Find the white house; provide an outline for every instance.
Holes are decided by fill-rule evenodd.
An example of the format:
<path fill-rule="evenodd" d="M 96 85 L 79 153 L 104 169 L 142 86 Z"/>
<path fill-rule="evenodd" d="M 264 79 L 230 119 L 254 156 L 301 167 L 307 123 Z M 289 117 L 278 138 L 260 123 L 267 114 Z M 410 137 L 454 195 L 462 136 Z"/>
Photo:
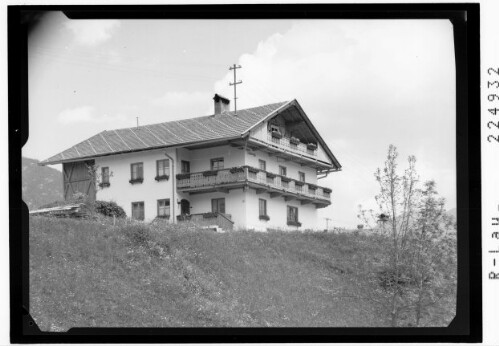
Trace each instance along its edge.
<path fill-rule="evenodd" d="M 65 199 L 77 192 L 83 192 L 98 200 L 112 200 L 125 209 L 127 215 L 137 219 L 152 220 L 157 217 L 167 218 L 174 222 L 190 219 L 202 223 L 215 223 L 224 228 L 267 230 L 265 229 L 317 229 L 317 209 L 331 205 L 331 189 L 319 186 L 317 179 L 342 168 L 337 160 L 296 100 L 271 104 L 233 112 L 229 111 L 229 100 L 216 94 L 214 98 L 215 111 L 213 115 L 110 131 L 104 131 L 42 162 L 43 165 L 62 163 Z M 94 167 L 95 174 L 87 167 Z"/>

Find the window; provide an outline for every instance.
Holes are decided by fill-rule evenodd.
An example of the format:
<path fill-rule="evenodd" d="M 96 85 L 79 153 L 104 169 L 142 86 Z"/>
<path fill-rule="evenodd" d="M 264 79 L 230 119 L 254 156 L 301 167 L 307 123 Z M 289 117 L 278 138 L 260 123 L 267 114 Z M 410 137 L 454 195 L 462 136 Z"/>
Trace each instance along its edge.
<path fill-rule="evenodd" d="M 270 125 L 271 131 L 272 132 L 280 132 L 279 127 L 276 125 Z"/>
<path fill-rule="evenodd" d="M 104 186 L 109 186 L 110 183 L 109 178 L 109 167 L 102 167 L 101 170 L 101 185 Z"/>
<path fill-rule="evenodd" d="M 222 158 L 211 159 L 211 170 L 219 170 L 224 168 L 224 159 Z"/>
<path fill-rule="evenodd" d="M 182 160 L 181 163 L 181 173 L 190 173 L 190 163 L 191 162 L 187 161 Z"/>
<path fill-rule="evenodd" d="M 157 216 L 161 218 L 165 218 L 169 219 L 170 217 L 170 200 L 168 199 L 161 199 L 157 201 Z"/>
<path fill-rule="evenodd" d="M 264 199 L 259 199 L 259 219 L 264 220 L 268 220 L 270 219 L 268 215 L 267 214 L 267 201 Z"/>
<path fill-rule="evenodd" d="M 130 181 L 131 183 L 136 182 L 142 182 L 143 180 L 143 163 L 133 163 L 135 164 L 131 164 L 131 179 Z"/>
<path fill-rule="evenodd" d="M 264 171 L 266 171 L 266 161 L 260 159 L 259 162 L 259 168 Z"/>
<path fill-rule="evenodd" d="M 286 167 L 282 166 L 279 166 L 279 173 L 280 175 L 285 176 L 287 175 L 287 171 Z"/>
<path fill-rule="evenodd" d="M 295 184 L 295 188 L 298 192 L 302 192 L 303 191 L 303 187 L 304 186 L 300 185 Z"/>
<path fill-rule="evenodd" d="M 136 220 L 144 220 L 144 202 L 132 202 L 132 218 Z"/>
<path fill-rule="evenodd" d="M 287 206 L 287 217 L 288 225 L 291 224 L 295 225 L 299 223 L 298 220 L 298 208 L 296 207 L 291 206 Z"/>
<path fill-rule="evenodd" d="M 304 182 L 305 182 L 305 173 L 303 172 L 298 172 L 299 177 L 299 181 Z"/>
<path fill-rule="evenodd" d="M 264 216 L 267 215 L 267 201 L 264 199 L 259 199 L 259 214 L 260 216 Z"/>
<path fill-rule="evenodd" d="M 159 177 L 170 176 L 169 161 L 168 159 L 164 159 L 162 160 L 158 160 L 156 161 L 156 165 L 157 171 L 156 176 Z"/>
<path fill-rule="evenodd" d="M 216 212 L 224 214 L 225 212 L 225 198 L 219 198 L 217 199 L 212 199 L 212 212 Z"/>
<path fill-rule="evenodd" d="M 289 188 L 289 181 L 287 180 L 281 180 L 281 183 L 282 187 L 287 188 Z"/>

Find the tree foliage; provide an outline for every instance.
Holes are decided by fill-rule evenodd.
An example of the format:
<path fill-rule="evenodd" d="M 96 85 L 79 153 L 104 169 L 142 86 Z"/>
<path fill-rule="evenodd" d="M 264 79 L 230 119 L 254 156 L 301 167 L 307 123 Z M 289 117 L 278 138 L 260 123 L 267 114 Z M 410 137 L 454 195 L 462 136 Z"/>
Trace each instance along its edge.
<path fill-rule="evenodd" d="M 455 294 L 456 280 L 455 272 L 456 264 L 456 248 L 455 223 L 445 210 L 445 200 L 437 194 L 435 181 L 420 182 L 416 169 L 416 159 L 413 155 L 408 158 L 408 165 L 403 174 L 399 174 L 397 161 L 398 155 L 396 146 L 390 145 L 384 167 L 377 169 L 374 175 L 381 191 L 375 197 L 380 212 L 376 217 L 374 211 L 360 209 L 359 217 L 367 224 L 377 224 L 374 228 L 386 244 L 385 251 L 375 272 L 370 278 L 370 282 L 374 289 L 368 294 L 369 298 L 379 303 L 389 317 L 391 326 L 420 326 L 425 321 L 431 320 L 431 314 L 441 298 L 447 295 Z"/>

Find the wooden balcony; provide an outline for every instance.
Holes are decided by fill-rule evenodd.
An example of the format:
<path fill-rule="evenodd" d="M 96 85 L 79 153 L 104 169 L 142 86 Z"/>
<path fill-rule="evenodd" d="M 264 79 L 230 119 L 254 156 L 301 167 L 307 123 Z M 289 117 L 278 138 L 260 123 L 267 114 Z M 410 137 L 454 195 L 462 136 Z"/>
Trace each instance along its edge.
<path fill-rule="evenodd" d="M 301 154 L 305 154 L 314 158 L 318 156 L 317 150 L 317 146 L 313 147 L 309 147 L 307 144 L 297 141 L 293 141 L 290 137 L 278 135 L 277 133 L 267 132 L 267 142 L 277 146 L 285 150 L 290 150 Z"/>
<path fill-rule="evenodd" d="M 236 167 L 214 171 L 209 171 L 177 175 L 177 189 L 182 192 L 187 192 L 191 194 L 212 192 L 217 191 L 227 193 L 232 189 L 243 188 L 250 188 L 255 189 L 257 194 L 265 193 L 269 193 L 271 198 L 282 197 L 287 201 L 295 199 L 300 201 L 303 204 L 313 203 L 319 208 L 327 206 L 331 204 L 331 189 L 300 181 L 248 166 Z"/>
<path fill-rule="evenodd" d="M 224 214 L 216 212 L 205 212 L 207 213 L 190 214 L 184 215 L 180 215 L 176 218 L 181 222 L 185 221 L 189 221 L 193 222 L 202 227 L 207 227 L 215 225 L 219 227 L 224 230 L 232 230 L 234 222 L 231 220 L 231 216 L 228 214 Z"/>

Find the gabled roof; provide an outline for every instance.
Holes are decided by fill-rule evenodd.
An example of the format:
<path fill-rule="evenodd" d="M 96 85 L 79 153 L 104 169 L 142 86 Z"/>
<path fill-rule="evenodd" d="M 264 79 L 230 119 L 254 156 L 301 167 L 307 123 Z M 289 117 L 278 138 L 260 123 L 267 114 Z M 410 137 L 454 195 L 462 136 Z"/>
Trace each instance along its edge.
<path fill-rule="evenodd" d="M 290 106 L 296 106 L 304 114 L 296 100 L 265 105 L 237 111 L 237 116 L 232 112 L 225 112 L 216 116 L 211 115 L 181 120 L 101 132 L 83 141 L 60 153 L 38 163 L 44 165 L 83 160 L 100 156 L 162 148 L 180 146 L 198 145 L 206 143 L 230 140 L 244 137 L 252 128 Z M 340 167 L 338 162 L 315 130 L 319 141 L 333 161 L 336 167 Z M 306 121 L 311 124 L 305 114 Z"/>
<path fill-rule="evenodd" d="M 280 102 L 237 111 L 237 116 L 234 116 L 234 112 L 226 112 L 216 116 L 212 115 L 129 128 L 119 129 L 101 132 L 39 163 L 43 165 L 74 161 L 100 156 L 174 146 L 193 144 L 238 138 L 245 134 L 250 127 L 257 124 L 265 117 L 289 102 Z"/>

